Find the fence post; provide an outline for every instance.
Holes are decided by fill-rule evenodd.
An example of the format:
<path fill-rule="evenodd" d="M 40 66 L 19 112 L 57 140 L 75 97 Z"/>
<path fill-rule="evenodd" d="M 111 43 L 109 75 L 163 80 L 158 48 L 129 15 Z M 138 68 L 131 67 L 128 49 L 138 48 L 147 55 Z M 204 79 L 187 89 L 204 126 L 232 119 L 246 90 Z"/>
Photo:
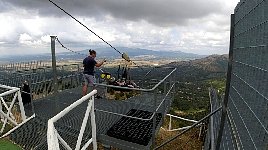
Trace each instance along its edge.
<path fill-rule="evenodd" d="M 224 128 L 225 121 L 227 112 L 227 107 L 229 96 L 230 85 L 232 72 L 232 66 L 233 56 L 234 38 L 234 31 L 235 17 L 233 13 L 231 16 L 230 39 L 229 52 L 229 55 L 228 68 L 226 84 L 226 88 L 223 102 L 221 119 L 220 122 L 220 126 L 219 133 L 217 138 L 216 149 L 217 150 L 220 148 L 220 145 Z"/>
<path fill-rule="evenodd" d="M 57 81 L 56 62 L 55 48 L 55 44 L 56 36 L 50 36 L 51 38 L 51 46 L 52 60 L 53 75 L 53 82 L 54 92 L 57 93 L 58 89 Z"/>

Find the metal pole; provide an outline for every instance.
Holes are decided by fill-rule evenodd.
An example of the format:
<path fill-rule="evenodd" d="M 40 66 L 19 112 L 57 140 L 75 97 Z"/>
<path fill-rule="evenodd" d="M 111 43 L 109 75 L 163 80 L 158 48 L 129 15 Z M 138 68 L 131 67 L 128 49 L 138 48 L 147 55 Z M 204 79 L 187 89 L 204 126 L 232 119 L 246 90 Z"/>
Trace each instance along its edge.
<path fill-rule="evenodd" d="M 214 124 L 213 116 L 211 116 L 210 119 L 209 123 L 211 124 L 208 125 L 209 127 L 208 131 L 209 129 L 210 131 L 211 136 L 210 134 L 211 143 L 210 141 L 211 145 L 211 150 L 215 150 L 215 145 L 216 147 L 215 142 L 216 142 L 214 136 L 213 130 L 214 126 L 213 124 Z M 210 102 L 211 106 L 210 104 L 211 109 L 211 113 L 213 110 L 213 104 L 212 100 L 213 100 L 212 96 L 212 92 L 215 94 L 212 88 L 209 88 L 209 92 Z"/>
<path fill-rule="evenodd" d="M 53 82 L 54 92 L 57 93 L 58 89 L 57 81 L 57 77 L 56 62 L 55 48 L 55 44 L 56 36 L 50 36 L 51 38 L 51 46 L 52 60 L 53 75 Z"/>
<path fill-rule="evenodd" d="M 164 111 L 164 116 L 167 112 L 168 114 L 167 109 L 167 103 L 166 105 L 167 101 L 168 100 L 164 100 L 163 106 L 164 105 L 163 107 Z M 166 88 L 166 82 L 164 82 L 164 95 L 168 94 L 167 93 L 167 88 L 166 90 L 167 86 Z"/>
<path fill-rule="evenodd" d="M 155 146 L 155 136 L 156 132 L 155 134 L 156 130 L 156 122 L 157 110 L 156 112 L 157 106 L 156 107 L 157 94 L 156 96 L 157 92 L 157 89 L 156 89 L 152 92 L 154 92 L 154 108 L 153 106 L 154 110 L 154 115 L 152 119 L 153 119 L 152 134 L 152 148 L 156 147 Z"/>
<path fill-rule="evenodd" d="M 2 102 L 0 102 L 0 111 L 4 111 L 2 106 Z M 2 114 L 0 114 L 0 119 L 2 120 L 4 118 Z"/>
<path fill-rule="evenodd" d="M 226 87 L 224 99 L 222 108 L 222 112 L 220 126 L 219 133 L 217 138 L 216 149 L 217 150 L 220 148 L 221 139 L 222 139 L 223 132 L 225 121 L 226 116 L 227 112 L 227 107 L 229 95 L 230 86 L 232 71 L 233 52 L 234 42 L 234 29 L 235 17 L 233 13 L 231 16 L 231 21 L 230 38 L 229 54 L 228 69 L 227 76 Z"/>
<path fill-rule="evenodd" d="M 165 80 L 164 85 L 164 96 L 166 94 L 167 90 L 167 82 Z"/>

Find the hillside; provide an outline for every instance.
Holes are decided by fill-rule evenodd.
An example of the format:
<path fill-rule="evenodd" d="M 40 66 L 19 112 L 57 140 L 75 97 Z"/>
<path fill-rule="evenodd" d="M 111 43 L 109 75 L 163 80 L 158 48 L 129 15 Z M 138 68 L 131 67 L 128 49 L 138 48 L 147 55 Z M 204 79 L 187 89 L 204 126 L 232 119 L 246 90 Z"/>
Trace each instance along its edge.
<path fill-rule="evenodd" d="M 227 70 L 228 59 L 228 55 L 212 55 L 204 58 L 186 61 L 173 62 L 165 66 L 173 67 L 177 67 L 177 72 L 176 76 L 179 81 L 190 81 L 207 79 L 224 77 Z"/>
<path fill-rule="evenodd" d="M 169 64 L 168 65 L 168 66 L 177 67 L 194 67 L 205 70 L 211 72 L 225 72 L 227 69 L 228 56 L 226 55 L 211 55 L 209 56 L 204 58 L 192 60 L 187 61 L 173 62 Z"/>
<path fill-rule="evenodd" d="M 191 82 L 207 80 L 212 79 L 218 79 L 225 78 L 226 76 L 227 67 L 228 61 L 227 55 L 212 55 L 207 57 L 199 59 L 184 61 L 178 61 L 170 63 L 162 66 L 167 67 L 173 67 L 177 68 L 176 74 L 175 75 L 176 81 L 183 82 Z M 137 68 L 132 68 L 130 71 L 131 77 L 135 80 L 143 80 L 145 75 L 148 71 L 153 69 L 150 67 L 142 66 L 143 69 Z M 153 79 L 159 79 L 159 78 L 164 76 L 164 75 L 161 71 L 157 72 L 158 71 L 153 71 L 148 78 Z M 112 73 L 112 74 L 117 72 L 117 66 L 114 68 L 105 68 L 106 71 Z M 141 63 L 137 61 L 135 62 L 140 65 Z"/>

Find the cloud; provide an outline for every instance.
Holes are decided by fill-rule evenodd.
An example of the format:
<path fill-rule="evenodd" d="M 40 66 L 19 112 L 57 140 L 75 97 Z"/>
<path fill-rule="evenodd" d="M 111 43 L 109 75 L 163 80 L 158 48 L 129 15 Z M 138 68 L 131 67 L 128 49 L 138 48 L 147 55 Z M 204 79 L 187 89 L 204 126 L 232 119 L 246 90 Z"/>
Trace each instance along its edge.
<path fill-rule="evenodd" d="M 3 12 L 9 11 L 7 10 L 11 7 L 9 3 L 2 1 L 0 1 L 0 13 Z"/>
<path fill-rule="evenodd" d="M 32 40 L 32 37 L 25 33 L 21 34 L 20 35 L 19 40 L 22 44 L 24 41 L 28 41 Z"/>
<path fill-rule="evenodd" d="M 158 26 L 165 26 L 184 25 L 188 23 L 189 19 L 194 19 L 201 18 L 207 16 L 211 14 L 218 14 L 223 12 L 224 8 L 222 7 L 223 3 L 219 0 L 167 0 L 169 1 L 161 0 L 107 0 L 91 0 L 87 1 L 83 0 L 54 0 L 58 5 L 67 10 L 72 14 L 78 16 L 102 18 L 108 14 L 115 18 L 131 21 L 138 21 L 143 20 Z M 47 0 L 13 0 L 7 2 L 14 6 L 29 10 L 41 16 L 49 16 L 66 17 L 66 15 L 54 6 Z"/>
<path fill-rule="evenodd" d="M 191 52 L 200 54 L 223 53 L 228 53 L 230 15 L 233 10 L 235 5 L 238 0 L 170 0 L 166 1 L 162 0 L 101 0 L 75 0 L 53 0 L 58 4 L 115 47 L 125 47 L 144 48 L 156 50 L 180 50 L 186 52 Z M 24 54 L 29 53 L 49 53 L 50 41 L 50 35 L 57 35 L 64 45 L 74 50 L 80 50 L 88 48 L 101 47 L 107 47 L 107 45 L 83 27 L 50 3 L 48 0 L 5 0 L 0 2 L 0 22 L 1 26 L 0 31 L 0 51 L 7 53 L 11 50 L 15 52 Z M 58 44 L 57 51 L 65 51 Z"/>
<path fill-rule="evenodd" d="M 30 35 L 26 33 L 21 34 L 19 36 L 19 40 L 18 40 L 21 45 L 30 47 L 39 48 L 48 46 L 50 43 L 50 36 L 48 35 L 43 36 L 36 38 L 36 37 L 34 38 Z"/>

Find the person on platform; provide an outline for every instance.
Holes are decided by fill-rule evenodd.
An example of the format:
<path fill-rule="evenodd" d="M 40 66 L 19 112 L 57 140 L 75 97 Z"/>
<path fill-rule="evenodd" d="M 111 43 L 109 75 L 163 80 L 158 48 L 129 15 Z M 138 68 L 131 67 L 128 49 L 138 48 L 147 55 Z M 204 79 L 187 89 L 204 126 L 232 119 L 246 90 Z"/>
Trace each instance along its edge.
<path fill-rule="evenodd" d="M 87 93 L 88 89 L 89 86 L 91 91 L 92 90 L 94 89 L 94 84 L 96 81 L 94 74 L 95 74 L 94 68 L 97 67 L 99 67 L 103 65 L 106 60 L 104 59 L 103 61 L 99 62 L 99 63 L 95 61 L 96 55 L 96 51 L 94 50 L 89 50 L 89 56 L 84 59 L 83 62 L 84 69 L 83 74 L 84 80 L 84 84 L 82 89 L 83 95 L 84 97 Z"/>

